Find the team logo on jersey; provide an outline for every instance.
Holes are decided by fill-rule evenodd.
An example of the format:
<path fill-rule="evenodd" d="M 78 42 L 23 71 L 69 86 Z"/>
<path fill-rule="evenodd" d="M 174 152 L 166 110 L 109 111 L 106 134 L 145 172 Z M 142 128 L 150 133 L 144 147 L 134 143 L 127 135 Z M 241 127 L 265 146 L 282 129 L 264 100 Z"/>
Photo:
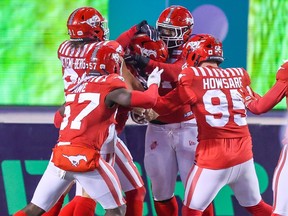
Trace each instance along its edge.
<path fill-rule="evenodd" d="M 69 160 L 73 166 L 77 167 L 82 159 L 83 160 L 86 162 L 87 162 L 87 159 L 85 155 L 80 155 L 72 156 L 64 155 L 63 153 L 63 156 Z"/>
<path fill-rule="evenodd" d="M 85 23 L 91 26 L 92 27 L 94 27 L 101 22 L 101 20 L 98 15 L 94 15 L 94 16 L 90 18 L 85 21 L 84 21 L 80 23 Z"/>
<path fill-rule="evenodd" d="M 156 59 L 157 55 L 157 54 L 155 50 L 151 50 L 143 48 L 140 48 L 141 55 L 143 56 L 150 57 L 150 55 L 154 56 Z"/>

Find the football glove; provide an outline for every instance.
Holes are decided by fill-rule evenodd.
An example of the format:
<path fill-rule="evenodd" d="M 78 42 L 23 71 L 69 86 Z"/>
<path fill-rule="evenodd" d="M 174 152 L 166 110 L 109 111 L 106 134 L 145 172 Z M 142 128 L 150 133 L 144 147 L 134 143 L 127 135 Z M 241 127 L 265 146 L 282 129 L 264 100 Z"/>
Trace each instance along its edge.
<path fill-rule="evenodd" d="M 152 26 L 148 24 L 146 20 L 144 20 L 140 22 L 136 27 L 138 31 L 137 30 L 137 34 L 142 34 L 140 33 L 148 35 L 150 38 L 150 39 L 154 41 L 159 40 L 159 33 L 157 29 L 156 29 Z"/>
<path fill-rule="evenodd" d="M 126 64 L 134 66 L 135 68 L 140 70 L 140 71 L 144 69 L 148 64 L 150 60 L 148 57 L 141 56 L 141 55 L 136 54 L 134 55 L 125 55 L 124 58 Z"/>
<path fill-rule="evenodd" d="M 279 68 L 276 75 L 276 80 L 278 80 L 287 81 L 288 79 L 288 60 L 285 60 L 284 62 Z"/>
<path fill-rule="evenodd" d="M 247 109 L 249 105 L 253 100 L 257 100 L 256 99 L 253 95 L 250 94 L 246 88 L 242 87 L 241 89 L 238 89 L 237 96 L 240 100 L 242 100 L 246 108 L 247 106 Z"/>
<path fill-rule="evenodd" d="M 161 74 L 162 74 L 164 70 L 163 69 L 159 70 L 159 67 L 156 67 L 148 77 L 147 83 L 148 89 L 149 87 L 149 86 L 153 84 L 157 84 L 159 88 L 159 86 L 161 81 Z"/>

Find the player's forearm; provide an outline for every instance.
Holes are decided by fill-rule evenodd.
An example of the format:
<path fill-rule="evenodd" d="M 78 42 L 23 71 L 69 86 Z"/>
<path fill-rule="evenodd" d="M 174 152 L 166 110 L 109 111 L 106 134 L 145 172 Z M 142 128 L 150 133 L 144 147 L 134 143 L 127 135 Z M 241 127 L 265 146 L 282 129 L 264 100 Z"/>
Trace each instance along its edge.
<path fill-rule="evenodd" d="M 135 33 L 137 32 L 137 28 L 138 27 L 134 26 L 132 27 L 128 30 L 119 35 L 119 37 L 115 40 L 123 47 L 124 51 L 128 46 Z"/>
<path fill-rule="evenodd" d="M 132 91 L 131 94 L 130 106 L 133 107 L 139 107 L 147 109 L 154 107 L 157 101 L 158 96 L 158 88 L 157 84 L 152 84 L 147 90 L 143 92 L 137 91 Z"/>
<path fill-rule="evenodd" d="M 190 86 L 184 86 L 180 85 L 174 89 L 164 96 L 157 99 L 157 103 L 153 108 L 153 110 L 162 116 L 163 115 L 168 115 L 174 112 L 182 106 L 186 104 L 191 104 L 195 102 L 195 97 L 193 92 Z"/>
<path fill-rule="evenodd" d="M 247 107 L 251 112 L 258 115 L 266 112 L 270 110 L 281 101 L 284 97 L 286 93 L 287 89 L 287 84 L 286 82 L 278 81 L 275 84 L 264 96 L 250 102 Z"/>

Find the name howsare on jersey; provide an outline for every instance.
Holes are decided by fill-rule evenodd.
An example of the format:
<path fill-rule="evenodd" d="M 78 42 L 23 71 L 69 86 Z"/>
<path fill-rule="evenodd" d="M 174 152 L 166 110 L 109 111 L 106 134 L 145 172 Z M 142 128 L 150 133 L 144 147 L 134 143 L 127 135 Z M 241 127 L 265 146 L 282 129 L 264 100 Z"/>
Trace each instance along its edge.
<path fill-rule="evenodd" d="M 204 78 L 203 81 L 203 89 L 219 89 L 223 88 L 227 89 L 240 88 L 242 87 L 242 78 L 240 77 L 233 77 L 231 78 Z"/>
<path fill-rule="evenodd" d="M 238 89 L 243 87 L 243 77 L 245 73 L 244 73 L 243 69 L 239 68 L 233 68 L 223 69 L 219 68 L 215 69 L 207 68 L 208 67 L 202 68 L 200 67 L 196 69 L 196 68 L 191 67 L 193 68 L 191 68 L 194 73 L 195 78 L 198 77 L 202 79 L 203 89 L 203 90 L 214 89 Z M 185 72 L 184 74 L 179 74 L 179 78 L 180 80 L 182 76 L 186 76 Z"/>

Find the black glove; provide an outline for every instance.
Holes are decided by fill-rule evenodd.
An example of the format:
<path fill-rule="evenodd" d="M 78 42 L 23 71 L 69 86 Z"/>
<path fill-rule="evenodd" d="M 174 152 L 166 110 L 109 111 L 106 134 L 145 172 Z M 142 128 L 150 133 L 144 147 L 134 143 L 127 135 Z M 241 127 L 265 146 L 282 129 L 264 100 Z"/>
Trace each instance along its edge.
<path fill-rule="evenodd" d="M 143 70 L 148 64 L 150 60 L 148 57 L 145 57 L 137 54 L 135 55 L 125 55 L 124 58 L 126 64 L 134 66 L 136 69 Z"/>
<path fill-rule="evenodd" d="M 148 24 L 146 20 L 144 20 L 138 24 L 137 27 L 137 34 L 141 34 L 142 33 L 147 35 L 151 38 L 150 39 L 154 41 L 159 40 L 159 33 L 157 29 L 156 29 L 152 26 Z"/>

